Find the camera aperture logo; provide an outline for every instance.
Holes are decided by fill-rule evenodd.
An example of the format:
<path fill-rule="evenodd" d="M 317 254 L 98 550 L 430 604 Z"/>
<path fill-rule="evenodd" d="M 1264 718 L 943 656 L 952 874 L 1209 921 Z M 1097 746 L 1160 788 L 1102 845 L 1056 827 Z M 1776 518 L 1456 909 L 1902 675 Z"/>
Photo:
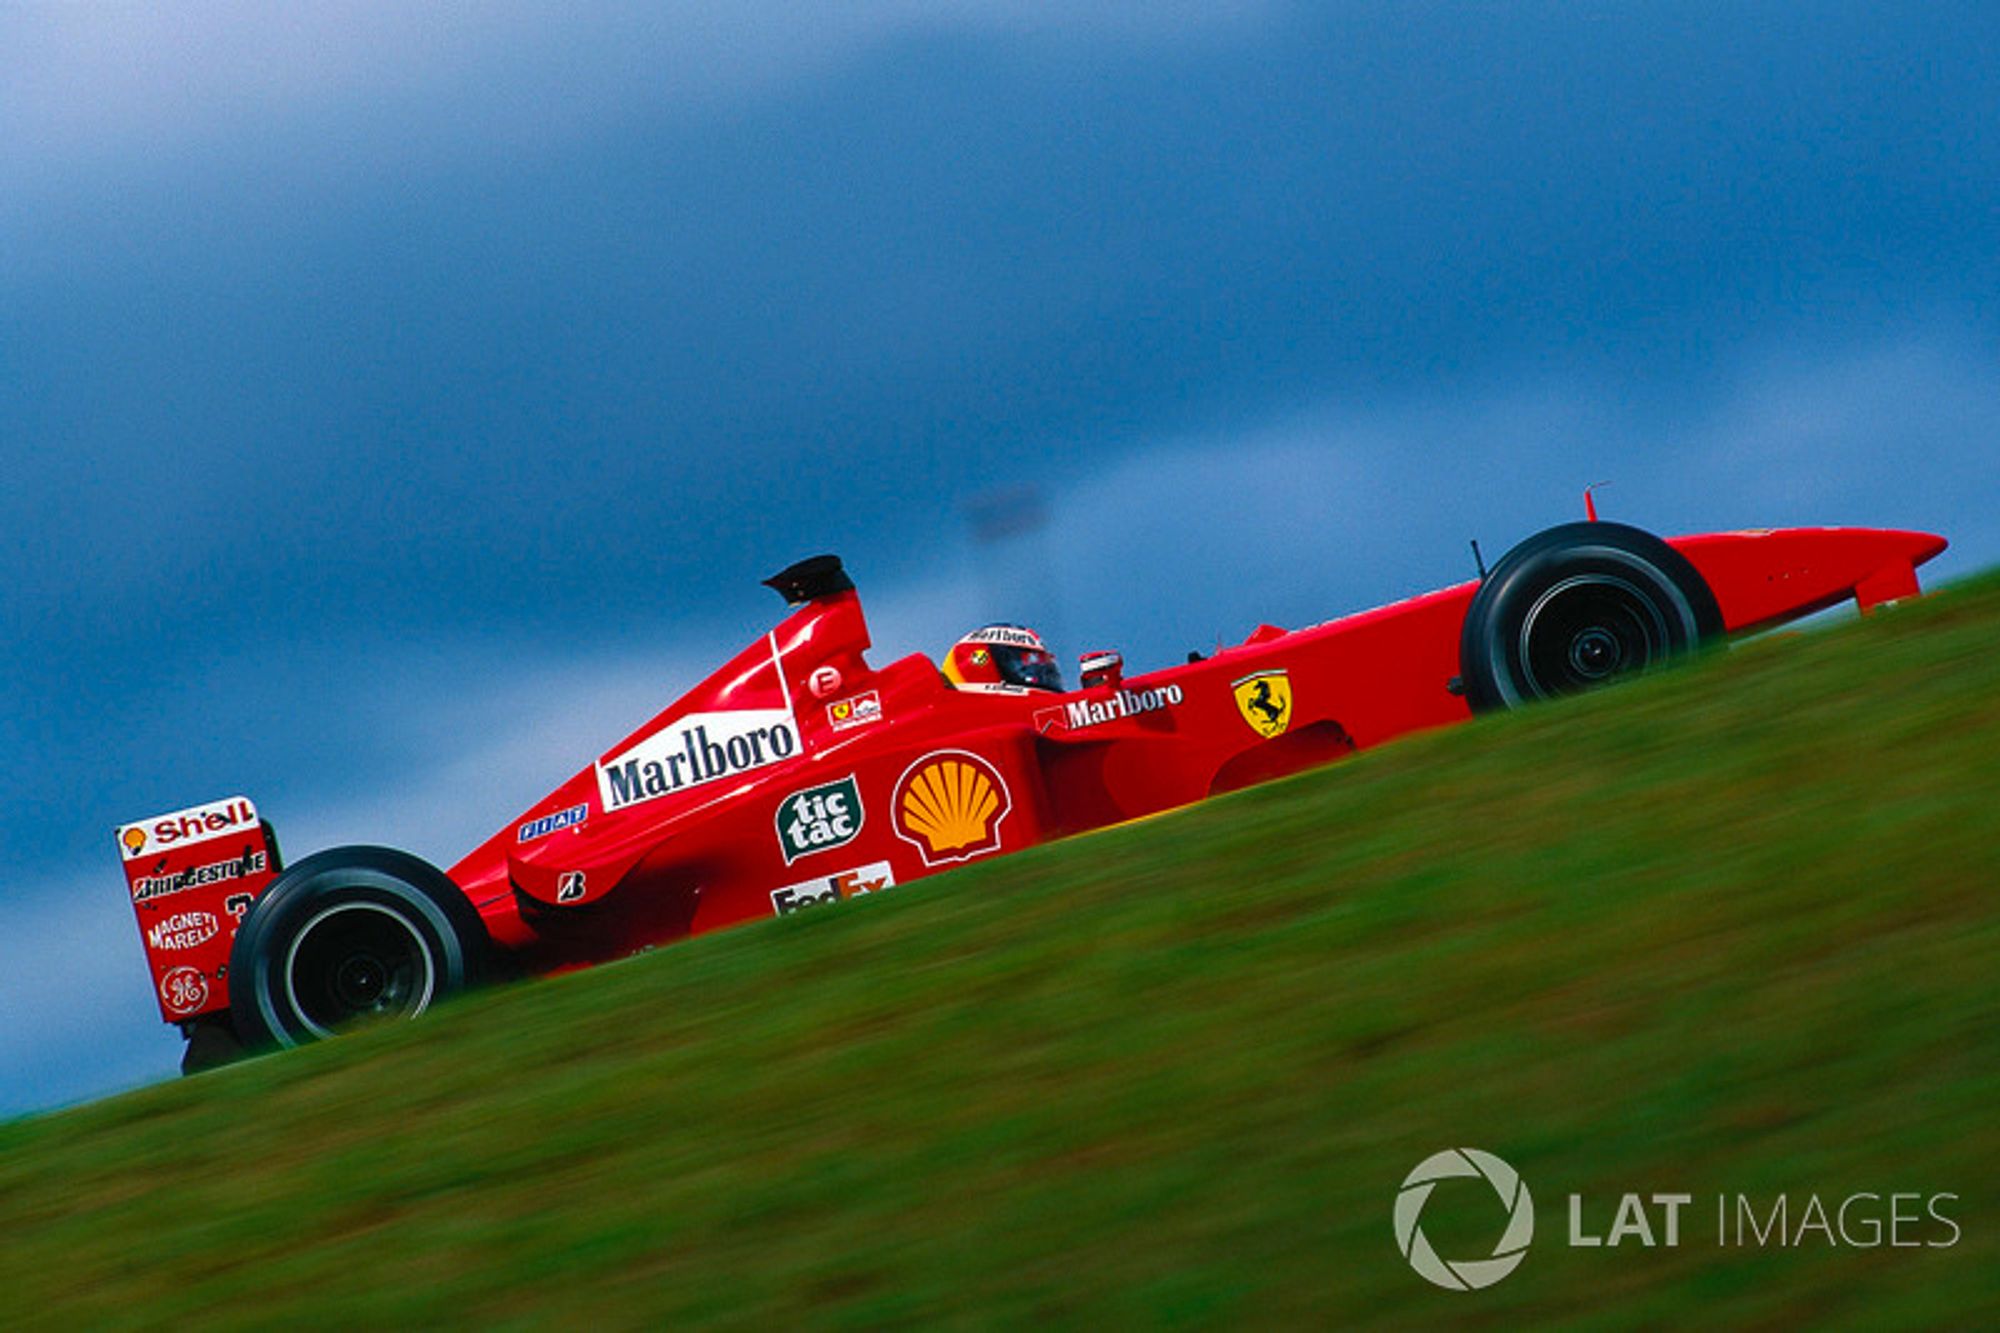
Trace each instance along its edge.
<path fill-rule="evenodd" d="M 1439 1287 L 1460 1291 L 1478 1290 L 1498 1283 L 1519 1266 L 1533 1238 L 1534 1218 L 1531 1194 L 1517 1172 L 1503 1160 L 1479 1149 L 1463 1148 L 1443 1150 L 1425 1159 L 1404 1179 L 1394 1206 L 1394 1227 L 1398 1248 L 1417 1273 Z M 1421 1214 L 1439 1180 L 1468 1177 L 1482 1177 L 1493 1189 L 1508 1220 L 1490 1256 L 1482 1259 L 1445 1260 L 1436 1253 L 1419 1225 Z"/>
<path fill-rule="evenodd" d="M 1534 1237 L 1533 1203 L 1527 1186 L 1507 1162 L 1478 1148 L 1441 1150 L 1422 1161 L 1401 1183 L 1393 1210 L 1394 1233 L 1400 1252 L 1416 1273 L 1441 1289 L 1470 1292 L 1495 1285 L 1519 1267 Z M 1884 1189 L 1879 1186 L 1836 1194 L 1818 1189 L 1803 1197 L 1788 1193 L 1762 1197 L 1726 1191 L 1713 1194 L 1714 1248 L 1725 1253 L 1776 1248 L 1806 1251 L 1853 1249 L 1948 1250 L 1958 1246 L 1964 1232 L 1954 1212 L 1962 1196 L 1953 1191 Z M 1622 1192 L 1605 1230 L 1606 1202 L 1591 1208 L 1581 1193 L 1567 1194 L 1568 1234 L 1556 1243 L 1596 1256 L 1701 1243 L 1711 1196 L 1690 1191 Z M 1419 1223 L 1439 1182 L 1474 1177 L 1490 1186 L 1507 1220 L 1490 1256 L 1452 1259 L 1439 1255 Z M 1454 1191 L 1447 1221 L 1459 1224 L 1456 1235 L 1484 1236 L 1478 1218 L 1491 1209 L 1480 1191 Z M 1479 1213 L 1465 1212 L 1465 1200 L 1476 1196 Z M 1483 1226 L 1501 1226 L 1495 1217 Z"/>

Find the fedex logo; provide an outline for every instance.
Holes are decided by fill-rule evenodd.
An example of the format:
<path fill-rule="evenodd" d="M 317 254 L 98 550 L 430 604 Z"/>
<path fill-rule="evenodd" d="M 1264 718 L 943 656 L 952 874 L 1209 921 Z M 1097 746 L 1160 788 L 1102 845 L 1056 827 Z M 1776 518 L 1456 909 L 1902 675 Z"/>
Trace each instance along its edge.
<path fill-rule="evenodd" d="M 119 827 L 117 836 L 124 859 L 132 860 L 151 852 L 165 851 L 228 834 L 248 831 L 258 826 L 259 818 L 252 802 L 247 797 L 237 796 Z"/>
<path fill-rule="evenodd" d="M 882 891 L 895 885 L 894 875 L 888 862 L 875 862 L 853 869 L 772 890 L 770 896 L 775 915 L 784 916 L 813 907 L 837 903 L 856 896 Z"/>

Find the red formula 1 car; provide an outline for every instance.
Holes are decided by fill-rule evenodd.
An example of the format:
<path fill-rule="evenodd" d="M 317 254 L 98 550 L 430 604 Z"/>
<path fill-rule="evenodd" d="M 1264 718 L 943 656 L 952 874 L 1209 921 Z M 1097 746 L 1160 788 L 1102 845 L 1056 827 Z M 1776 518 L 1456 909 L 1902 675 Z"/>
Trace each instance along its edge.
<path fill-rule="evenodd" d="M 1313 766 L 1412 731 L 1579 690 L 1680 655 L 1724 635 L 1765 628 L 1852 598 L 1862 609 L 1918 592 L 1915 568 L 1944 549 L 1944 539 L 1910 531 L 1823 528 L 1723 533 L 1662 540 L 1622 524 L 1585 522 L 1548 529 L 1517 546 L 1482 579 L 1300 630 L 1261 625 L 1240 644 L 1129 678 L 1113 653 L 1087 656 L 1081 689 L 960 689 L 921 654 L 873 667 L 859 597 L 836 557 L 806 559 L 767 581 L 793 608 L 779 625 L 444 872 L 404 853 L 369 846 L 328 849 L 283 869 L 270 828 L 241 796 L 121 827 L 118 837 L 163 1016 L 188 1032 L 192 1068 L 246 1047 L 295 1046 L 372 1018 L 408 1016 L 488 976 L 581 966 L 691 934 L 885 891 L 954 866 L 1155 812 Z"/>

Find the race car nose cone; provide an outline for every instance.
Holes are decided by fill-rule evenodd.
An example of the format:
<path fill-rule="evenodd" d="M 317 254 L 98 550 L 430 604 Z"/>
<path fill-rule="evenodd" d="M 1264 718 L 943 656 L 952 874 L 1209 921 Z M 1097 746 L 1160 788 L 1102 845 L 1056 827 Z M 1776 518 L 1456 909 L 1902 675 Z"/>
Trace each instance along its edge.
<path fill-rule="evenodd" d="M 1918 531 L 1900 531 L 1896 534 L 1909 544 L 1909 557 L 1913 565 L 1921 564 L 1941 554 L 1949 545 L 1948 540 L 1942 536 Z"/>

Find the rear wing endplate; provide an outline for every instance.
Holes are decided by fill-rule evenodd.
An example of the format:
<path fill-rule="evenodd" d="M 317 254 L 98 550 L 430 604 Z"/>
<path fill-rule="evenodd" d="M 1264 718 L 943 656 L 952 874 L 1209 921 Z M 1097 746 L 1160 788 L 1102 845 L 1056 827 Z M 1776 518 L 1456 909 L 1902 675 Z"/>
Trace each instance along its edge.
<path fill-rule="evenodd" d="M 115 832 L 129 892 L 151 970 L 155 996 L 164 1021 L 182 1023 L 228 1008 L 228 961 L 238 925 L 254 900 L 282 868 L 275 835 L 247 797 L 236 796 L 120 826 Z"/>

